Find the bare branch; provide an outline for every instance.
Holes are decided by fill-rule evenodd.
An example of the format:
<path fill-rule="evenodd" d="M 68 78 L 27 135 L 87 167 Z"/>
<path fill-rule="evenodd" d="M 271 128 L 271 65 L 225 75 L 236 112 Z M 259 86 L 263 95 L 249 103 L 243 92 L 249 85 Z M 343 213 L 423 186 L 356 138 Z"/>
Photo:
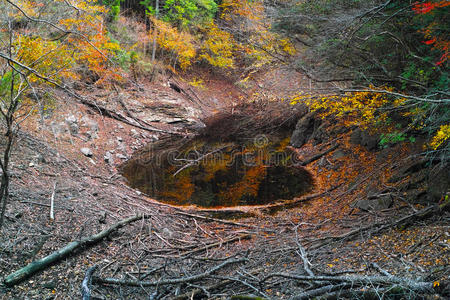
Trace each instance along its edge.
<path fill-rule="evenodd" d="M 97 277 L 93 277 L 93 283 L 102 284 L 124 285 L 131 286 L 141 287 L 142 286 L 155 286 L 170 285 L 174 285 L 182 283 L 188 283 L 204 279 L 221 269 L 231 264 L 243 263 L 247 261 L 247 258 L 241 258 L 239 259 L 234 259 L 228 260 L 210 269 L 203 273 L 186 277 L 176 278 L 157 281 L 145 281 L 127 280 L 123 280 L 112 278 L 104 278 L 104 279 Z"/>

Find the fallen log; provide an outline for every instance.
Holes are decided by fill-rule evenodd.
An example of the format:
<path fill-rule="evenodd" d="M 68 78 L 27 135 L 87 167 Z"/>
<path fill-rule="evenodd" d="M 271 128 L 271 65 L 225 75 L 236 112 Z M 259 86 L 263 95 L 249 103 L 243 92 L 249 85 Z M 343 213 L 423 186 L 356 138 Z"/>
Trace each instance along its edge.
<path fill-rule="evenodd" d="M 416 292 L 428 292 L 433 291 L 436 285 L 432 282 L 428 282 L 416 281 L 410 279 L 402 278 L 394 276 L 359 276 L 355 275 L 347 276 L 306 276 L 296 275 L 284 273 L 274 273 L 266 276 L 262 281 L 263 282 L 273 277 L 281 277 L 283 278 L 301 281 L 322 281 L 329 282 L 348 283 L 352 285 L 353 287 L 358 286 L 379 284 L 382 285 L 398 285 Z"/>
<path fill-rule="evenodd" d="M 51 265 L 60 261 L 64 258 L 73 254 L 78 250 L 97 243 L 122 227 L 131 223 L 146 217 L 147 216 L 137 215 L 123 220 L 116 223 L 110 227 L 94 235 L 84 238 L 80 240 L 71 242 L 64 247 L 39 260 L 35 261 L 7 276 L 4 280 L 5 285 L 10 287 L 19 283 L 40 271 L 45 269 Z"/>
<path fill-rule="evenodd" d="M 216 222 L 229 225 L 245 227 L 252 228 L 259 228 L 258 226 L 247 224 L 235 222 L 227 220 L 220 219 L 196 214 L 187 213 L 183 211 L 178 211 L 173 214 L 189 217 L 195 219 L 203 220 L 205 221 Z M 208 210 L 203 210 L 204 212 L 208 212 Z"/>
<path fill-rule="evenodd" d="M 205 292 L 210 293 L 216 290 L 218 290 L 224 287 L 233 283 L 233 280 L 227 279 L 224 280 L 210 286 L 207 286 L 203 288 L 198 288 L 172 298 L 172 300 L 185 300 L 197 298 L 195 297 L 201 295 L 203 296 Z M 264 269 L 260 268 L 262 269 L 258 269 L 251 272 L 251 275 L 255 275 L 262 271 Z M 205 295 L 209 298 L 210 298 L 210 295 Z"/>
<path fill-rule="evenodd" d="M 221 269 L 231 264 L 246 262 L 249 259 L 245 258 L 238 259 L 231 259 L 224 262 L 204 272 L 199 274 L 186 277 L 174 278 L 162 280 L 152 281 L 125 280 L 113 278 L 105 278 L 93 277 L 92 282 L 96 284 L 122 285 L 138 287 L 152 286 L 173 285 L 184 283 L 188 283 L 196 281 L 201 280 L 211 275 Z"/>
<path fill-rule="evenodd" d="M 221 288 L 228 285 L 232 283 L 232 281 L 230 280 L 223 280 L 223 281 L 208 287 L 203 288 L 205 289 L 198 288 L 197 288 L 193 290 L 177 296 L 172 299 L 173 300 L 187 300 L 196 298 L 196 296 L 203 295 L 205 292 L 205 290 L 208 291 L 213 291 L 213 290 Z"/>
<path fill-rule="evenodd" d="M 210 244 L 203 247 L 191 250 L 183 253 L 178 256 L 179 257 L 184 257 L 197 253 L 208 250 L 208 249 L 223 245 L 237 241 L 248 239 L 251 239 L 251 235 L 249 234 L 244 234 L 246 235 L 242 235 L 222 241 Z"/>
<path fill-rule="evenodd" d="M 338 290 L 340 290 L 346 288 L 351 287 L 351 284 L 346 283 L 342 283 L 342 284 L 331 285 L 327 285 L 319 288 L 307 291 L 293 297 L 292 299 L 295 300 L 305 300 L 314 298 L 323 295 L 327 294 L 327 295 L 331 292 Z"/>
<path fill-rule="evenodd" d="M 311 163 L 319 159 L 325 155 L 333 151 L 339 147 L 339 144 L 336 144 L 328 149 L 327 149 L 322 152 L 317 154 L 310 158 L 300 163 L 301 166 L 306 166 Z"/>

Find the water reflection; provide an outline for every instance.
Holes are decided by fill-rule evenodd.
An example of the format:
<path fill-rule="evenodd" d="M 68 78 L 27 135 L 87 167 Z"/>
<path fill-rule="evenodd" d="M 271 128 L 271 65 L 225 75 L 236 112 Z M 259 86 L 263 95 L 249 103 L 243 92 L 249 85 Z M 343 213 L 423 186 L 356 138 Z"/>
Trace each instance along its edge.
<path fill-rule="evenodd" d="M 312 188 L 313 182 L 311 175 L 304 169 L 298 165 L 295 154 L 287 148 L 289 138 L 280 138 L 276 136 L 261 135 L 252 139 L 227 143 L 207 141 L 200 137 L 189 140 L 177 139 L 163 140 L 148 146 L 122 167 L 122 173 L 128 180 L 130 185 L 163 202 L 180 205 L 194 204 L 204 207 L 212 207 L 265 204 L 281 199 L 291 199 L 307 192 Z"/>

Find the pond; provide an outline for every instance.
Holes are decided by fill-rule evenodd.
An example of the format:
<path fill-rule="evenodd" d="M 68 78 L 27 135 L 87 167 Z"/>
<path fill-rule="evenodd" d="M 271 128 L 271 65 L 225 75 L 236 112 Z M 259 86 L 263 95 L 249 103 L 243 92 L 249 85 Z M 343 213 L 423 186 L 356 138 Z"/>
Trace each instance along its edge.
<path fill-rule="evenodd" d="M 290 138 L 289 132 L 266 132 L 238 139 L 226 141 L 203 136 L 198 136 L 190 139 L 170 137 L 148 145 L 121 167 L 122 174 L 128 181 L 129 185 L 162 202 L 178 205 L 188 205 L 192 204 L 202 207 L 224 207 L 246 205 L 263 205 L 282 200 L 292 199 L 309 192 L 313 187 L 314 181 L 310 173 L 300 166 L 295 154 L 288 145 Z"/>

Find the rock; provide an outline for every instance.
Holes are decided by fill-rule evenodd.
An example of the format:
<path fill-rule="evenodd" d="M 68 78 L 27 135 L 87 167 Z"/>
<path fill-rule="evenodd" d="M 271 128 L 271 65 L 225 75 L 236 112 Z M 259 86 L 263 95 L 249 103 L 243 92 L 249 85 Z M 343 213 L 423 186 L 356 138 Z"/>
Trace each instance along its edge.
<path fill-rule="evenodd" d="M 124 155 L 119 153 L 115 155 L 117 156 L 116 157 L 123 160 L 126 160 L 128 158 Z"/>
<path fill-rule="evenodd" d="M 142 136 L 143 138 L 147 138 L 151 140 L 149 141 L 155 142 L 153 141 L 158 141 L 159 139 L 158 135 L 153 134 L 149 134 L 146 133 L 142 134 Z"/>
<path fill-rule="evenodd" d="M 86 116 L 84 116 L 81 120 L 83 126 L 89 128 L 89 130 L 93 133 L 97 133 L 99 128 L 99 126 L 97 122 L 93 120 Z"/>
<path fill-rule="evenodd" d="M 125 144 L 118 141 L 117 144 L 118 142 L 118 147 L 116 148 L 117 152 L 119 152 L 126 153 L 127 151 L 127 149 L 125 148 L 127 148 Z"/>
<path fill-rule="evenodd" d="M 310 141 L 312 138 L 313 144 L 313 145 L 317 145 L 320 144 L 329 139 L 329 135 L 327 133 L 325 128 L 325 124 L 321 124 L 318 128 L 314 129 L 314 131 L 310 137 Z"/>
<path fill-rule="evenodd" d="M 450 197 L 450 173 L 448 168 L 442 167 L 443 168 L 434 169 L 433 174 L 429 177 L 428 182 L 428 186 L 426 195 L 428 203 L 436 203 L 448 196 Z"/>
<path fill-rule="evenodd" d="M 85 134 L 85 135 L 89 140 L 92 139 L 97 139 L 98 137 L 98 136 L 97 132 L 87 131 Z"/>
<path fill-rule="evenodd" d="M 39 153 L 36 157 L 38 162 L 41 163 L 45 163 L 47 162 L 44 156 L 40 154 Z"/>
<path fill-rule="evenodd" d="M 118 124 L 117 127 L 120 129 L 124 129 L 124 126 L 122 124 Z"/>
<path fill-rule="evenodd" d="M 372 135 L 367 132 L 362 130 L 358 128 L 354 129 L 350 137 L 350 142 L 354 144 L 361 145 L 365 147 L 369 150 L 374 150 L 378 148 L 379 138 L 377 135 Z"/>
<path fill-rule="evenodd" d="M 346 154 L 343 150 L 339 149 L 335 151 L 334 152 L 332 155 L 333 160 L 334 159 L 338 159 L 342 158 L 346 156 Z"/>
<path fill-rule="evenodd" d="M 74 123 L 78 123 L 78 122 L 77 118 L 73 115 L 68 116 L 65 120 L 65 122 L 68 124 Z"/>
<path fill-rule="evenodd" d="M 113 163 L 113 157 L 111 152 L 110 151 L 106 151 L 105 156 L 104 154 L 104 158 L 105 162 L 109 163 Z"/>
<path fill-rule="evenodd" d="M 77 124 L 73 123 L 69 125 L 69 130 L 72 135 L 77 135 L 79 132 L 79 126 Z"/>
<path fill-rule="evenodd" d="M 119 136 L 116 138 L 118 142 L 122 142 L 123 140 L 123 138 Z"/>
<path fill-rule="evenodd" d="M 69 115 L 65 120 L 66 123 L 69 128 L 70 133 L 73 135 L 77 135 L 79 131 L 79 128 L 78 121 L 74 115 Z"/>
<path fill-rule="evenodd" d="M 132 136 L 135 138 L 138 138 L 140 135 L 137 130 L 133 129 L 130 130 Z"/>
<path fill-rule="evenodd" d="M 81 148 L 80 151 L 87 157 L 92 157 L 93 155 L 93 153 L 91 149 L 89 148 Z"/>
<path fill-rule="evenodd" d="M 60 136 L 58 135 L 63 134 L 67 132 L 68 131 L 67 127 L 65 123 L 61 123 L 51 122 L 50 126 L 51 130 L 55 136 Z"/>
<path fill-rule="evenodd" d="M 387 195 L 374 199 L 363 199 L 356 202 L 355 205 L 358 208 L 365 211 L 370 211 L 374 210 L 376 211 L 386 209 L 392 206 L 393 202 L 391 196 Z"/>
<path fill-rule="evenodd" d="M 295 129 L 291 137 L 291 141 L 290 142 L 293 147 L 299 148 L 303 146 L 309 139 L 313 133 L 315 128 L 320 122 L 315 120 L 315 114 L 314 112 L 310 112 L 304 116 L 298 121 Z"/>

